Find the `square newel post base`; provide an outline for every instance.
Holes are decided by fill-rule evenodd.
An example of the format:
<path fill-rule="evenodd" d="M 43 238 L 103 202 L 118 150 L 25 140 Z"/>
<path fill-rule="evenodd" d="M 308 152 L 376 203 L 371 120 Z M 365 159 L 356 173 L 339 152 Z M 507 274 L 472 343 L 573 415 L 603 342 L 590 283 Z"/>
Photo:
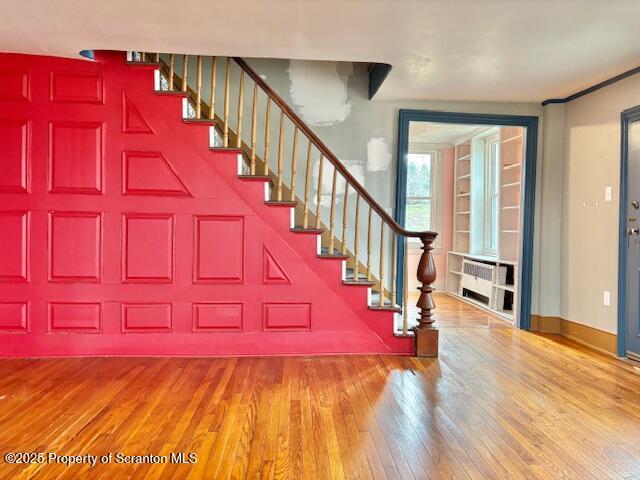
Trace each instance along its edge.
<path fill-rule="evenodd" d="M 417 357 L 421 357 L 434 358 L 438 357 L 439 331 L 437 328 L 414 328 L 415 340 L 415 353 Z"/>

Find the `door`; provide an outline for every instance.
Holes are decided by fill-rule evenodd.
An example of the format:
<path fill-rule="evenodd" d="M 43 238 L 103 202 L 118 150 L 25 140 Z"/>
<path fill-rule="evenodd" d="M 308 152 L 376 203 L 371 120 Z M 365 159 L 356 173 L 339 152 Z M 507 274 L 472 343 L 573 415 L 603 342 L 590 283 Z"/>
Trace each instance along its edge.
<path fill-rule="evenodd" d="M 627 146 L 627 201 L 621 213 L 626 216 L 626 283 L 626 351 L 626 355 L 640 361 L 640 316 L 639 303 L 640 281 L 640 153 L 640 118 L 632 118 L 628 125 Z"/>

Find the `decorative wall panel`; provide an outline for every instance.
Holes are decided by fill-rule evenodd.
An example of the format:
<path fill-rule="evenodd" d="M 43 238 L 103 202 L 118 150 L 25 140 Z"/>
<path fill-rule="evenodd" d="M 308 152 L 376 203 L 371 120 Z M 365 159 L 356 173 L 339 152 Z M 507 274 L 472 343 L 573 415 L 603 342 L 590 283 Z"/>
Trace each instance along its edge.
<path fill-rule="evenodd" d="M 195 303 L 193 306 L 194 331 L 241 331 L 243 327 L 243 303 L 215 302 L 209 302 L 207 303 Z"/>
<path fill-rule="evenodd" d="M 127 282 L 171 282 L 173 278 L 174 254 L 174 239 L 173 214 L 154 214 L 128 213 L 123 216 L 123 230 L 124 234 L 123 245 L 123 280 Z"/>
<path fill-rule="evenodd" d="M 311 329 L 311 304 L 307 303 L 264 303 L 263 324 L 264 330 L 295 331 Z"/>
<path fill-rule="evenodd" d="M 103 147 L 102 142 L 102 124 L 95 122 L 51 122 L 50 127 L 50 146 L 49 150 L 50 164 L 50 191 L 56 193 L 74 193 L 97 194 L 102 192 Z"/>
<path fill-rule="evenodd" d="M 168 303 L 126 303 L 122 305 L 122 332 L 167 332 L 171 331 L 172 323 L 172 305 Z"/>
<path fill-rule="evenodd" d="M 137 195 L 178 196 L 189 196 L 188 190 L 180 180 L 171 166 L 163 156 L 158 152 L 131 152 L 127 151 L 123 153 L 123 193 Z"/>
<path fill-rule="evenodd" d="M 244 276 L 244 217 L 220 216 L 195 216 L 195 264 L 194 269 L 196 282 L 229 283 L 242 283 Z"/>
<path fill-rule="evenodd" d="M 27 323 L 28 307 L 27 302 L 0 302 L 0 331 L 7 332 L 27 332 Z"/>
<path fill-rule="evenodd" d="M 103 103 L 104 97 L 104 79 L 103 74 L 99 73 L 52 72 L 51 75 L 50 95 L 51 101 L 56 102 L 93 103 Z"/>
<path fill-rule="evenodd" d="M 13 100 L 24 101 L 29 99 L 29 75 L 28 71 L 20 70 L 2 70 L 0 73 L 0 100 Z"/>
<path fill-rule="evenodd" d="M 101 305 L 98 303 L 61 303 L 53 302 L 49 304 L 49 332 L 100 332 Z"/>
<path fill-rule="evenodd" d="M 26 282 L 28 277 L 28 213 L 24 212 L 0 211 L 0 260 L 0 282 Z"/>
<path fill-rule="evenodd" d="M 29 142 L 29 133 L 30 135 L 29 122 L 26 120 L 0 120 L 0 192 L 27 192 L 28 188 L 29 158 L 30 147 Z"/>
<path fill-rule="evenodd" d="M 124 92 L 122 93 L 123 102 L 123 117 L 122 124 L 124 133 L 153 133 L 153 131 L 147 122 L 140 113 L 137 108 Z"/>
<path fill-rule="evenodd" d="M 284 270 L 265 246 L 263 250 L 263 283 L 268 284 L 289 284 L 291 283 L 289 278 L 284 271 Z"/>
<path fill-rule="evenodd" d="M 49 240 L 48 244 L 49 266 L 49 279 L 53 281 L 86 282 L 99 282 L 101 277 L 101 245 L 102 233 L 100 213 L 86 212 L 49 212 Z"/>

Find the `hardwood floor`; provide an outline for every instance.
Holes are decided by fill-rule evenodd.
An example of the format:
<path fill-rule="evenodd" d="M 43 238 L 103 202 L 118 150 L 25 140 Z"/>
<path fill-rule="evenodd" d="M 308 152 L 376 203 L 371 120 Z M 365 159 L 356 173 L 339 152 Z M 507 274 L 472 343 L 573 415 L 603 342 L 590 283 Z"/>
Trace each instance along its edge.
<path fill-rule="evenodd" d="M 0 452 L 52 452 L 63 455 L 123 453 L 129 455 L 168 455 L 172 452 L 195 452 L 198 458 L 197 464 L 106 464 L 94 466 L 54 464 L 9 465 L 0 458 L 0 478 L 177 478 L 395 479 L 490 478 L 640 479 L 640 369 L 568 343 L 512 329 L 490 315 L 452 299 L 438 297 L 438 317 L 441 327 L 441 358 L 430 360 L 391 356 L 190 359 L 114 358 L 14 360 L 0 361 Z"/>

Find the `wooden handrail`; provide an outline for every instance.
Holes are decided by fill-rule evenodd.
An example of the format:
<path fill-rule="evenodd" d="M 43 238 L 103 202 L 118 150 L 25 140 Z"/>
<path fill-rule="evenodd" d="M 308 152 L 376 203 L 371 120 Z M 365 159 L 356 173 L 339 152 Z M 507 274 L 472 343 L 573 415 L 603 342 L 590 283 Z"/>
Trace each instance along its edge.
<path fill-rule="evenodd" d="M 287 116 L 293 123 L 313 144 L 321 153 L 323 157 L 329 160 L 334 167 L 384 221 L 395 232 L 406 237 L 420 238 L 424 241 L 432 241 L 438 236 L 436 232 L 428 231 L 420 232 L 407 230 L 395 221 L 373 198 L 366 190 L 350 173 L 331 151 L 314 133 L 304 122 L 274 90 L 240 57 L 233 57 L 234 61 L 240 66 L 265 93 Z"/>

